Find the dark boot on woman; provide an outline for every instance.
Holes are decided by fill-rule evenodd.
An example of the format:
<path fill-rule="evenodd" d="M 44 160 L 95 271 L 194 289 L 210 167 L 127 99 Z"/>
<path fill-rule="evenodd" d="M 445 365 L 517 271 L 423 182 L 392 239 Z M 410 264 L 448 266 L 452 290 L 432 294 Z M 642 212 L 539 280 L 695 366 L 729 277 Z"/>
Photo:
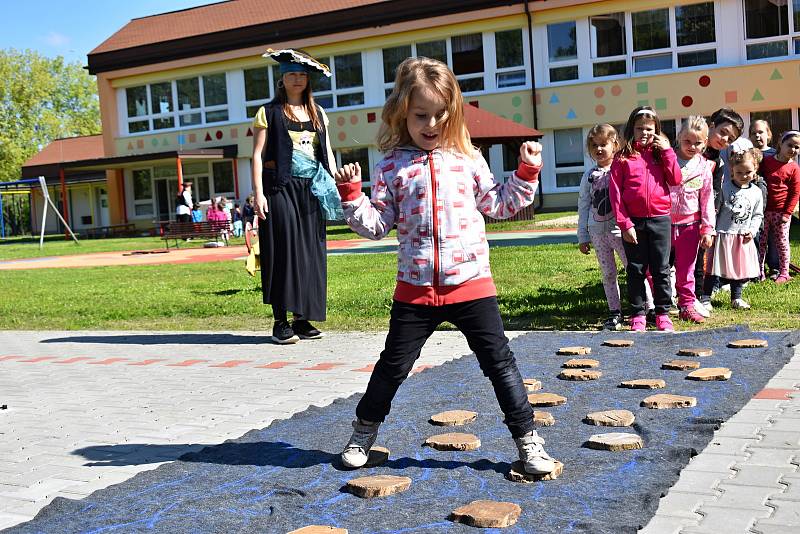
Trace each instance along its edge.
<path fill-rule="evenodd" d="M 301 339 L 295 333 L 287 320 L 276 320 L 273 325 L 272 336 L 274 342 L 280 344 L 292 344 L 296 343 Z"/>
<path fill-rule="evenodd" d="M 292 322 L 291 329 L 301 339 L 321 339 L 324 335 L 321 331 L 316 328 L 308 321 L 304 319 L 297 319 Z"/>

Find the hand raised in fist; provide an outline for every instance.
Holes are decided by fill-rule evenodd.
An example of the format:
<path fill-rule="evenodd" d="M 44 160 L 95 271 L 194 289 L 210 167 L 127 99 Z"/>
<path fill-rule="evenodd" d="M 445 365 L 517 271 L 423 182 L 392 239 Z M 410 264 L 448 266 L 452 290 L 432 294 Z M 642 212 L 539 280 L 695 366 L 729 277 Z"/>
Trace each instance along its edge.
<path fill-rule="evenodd" d="M 542 146 L 539 142 L 532 141 L 523 142 L 520 148 L 520 158 L 523 163 L 537 167 L 541 167 L 543 163 L 541 154 L 542 150 Z"/>
<path fill-rule="evenodd" d="M 334 173 L 334 177 L 337 184 L 342 184 L 361 181 L 361 173 L 360 164 L 358 162 L 345 165 Z"/>

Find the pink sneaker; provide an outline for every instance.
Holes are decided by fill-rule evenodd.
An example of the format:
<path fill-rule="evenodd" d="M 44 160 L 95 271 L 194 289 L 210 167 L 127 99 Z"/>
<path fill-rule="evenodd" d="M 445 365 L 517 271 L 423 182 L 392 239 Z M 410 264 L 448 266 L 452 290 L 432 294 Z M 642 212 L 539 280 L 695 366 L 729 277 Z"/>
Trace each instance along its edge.
<path fill-rule="evenodd" d="M 673 324 L 668 314 L 660 314 L 655 316 L 655 320 L 656 326 L 659 331 L 668 332 L 674 332 Z"/>
<path fill-rule="evenodd" d="M 775 283 L 780 285 L 781 284 L 789 283 L 790 279 L 789 277 L 785 275 L 780 275 L 782 276 L 778 276 L 775 280 Z"/>
<path fill-rule="evenodd" d="M 642 315 L 638 315 L 631 317 L 630 322 L 631 327 L 631 331 L 640 332 L 644 332 L 646 329 L 646 316 Z"/>

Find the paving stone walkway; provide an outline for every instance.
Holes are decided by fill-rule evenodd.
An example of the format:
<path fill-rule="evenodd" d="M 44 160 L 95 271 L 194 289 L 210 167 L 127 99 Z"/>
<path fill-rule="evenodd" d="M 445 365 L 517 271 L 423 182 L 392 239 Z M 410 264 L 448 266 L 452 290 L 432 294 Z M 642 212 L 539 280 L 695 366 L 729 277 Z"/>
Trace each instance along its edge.
<path fill-rule="evenodd" d="M 384 334 L 347 333 L 286 347 L 269 344 L 262 333 L 0 332 L 0 404 L 9 408 L 0 412 L 0 529 L 26 521 L 57 496 L 78 499 L 210 444 L 217 444 L 306 409 L 311 405 L 324 406 L 336 399 L 364 390 L 373 364 L 383 345 Z M 738 413 L 723 424 L 708 447 L 685 467 L 678 482 L 669 491 L 643 533 L 799 533 L 800 525 L 800 351 L 796 350 L 794 358 Z M 436 332 L 427 345 L 415 369 L 416 373 L 470 352 L 459 332 Z M 108 459 L 98 457 L 98 446 L 109 445 Z M 82 447 L 95 451 L 90 460 L 80 454 Z M 130 450 L 120 459 L 121 445 L 130 444 Z M 511 339 L 521 333 L 507 333 Z"/>

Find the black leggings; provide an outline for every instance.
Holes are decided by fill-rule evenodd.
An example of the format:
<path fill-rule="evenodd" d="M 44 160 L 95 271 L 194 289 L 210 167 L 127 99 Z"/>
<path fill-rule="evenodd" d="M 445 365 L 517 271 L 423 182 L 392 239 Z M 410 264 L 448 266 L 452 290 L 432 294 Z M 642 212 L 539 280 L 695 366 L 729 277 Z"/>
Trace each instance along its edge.
<path fill-rule="evenodd" d="M 498 402 L 505 416 L 505 423 L 514 438 L 521 437 L 533 429 L 533 411 L 528 401 L 526 389 L 505 335 L 496 297 L 489 297 L 466 302 L 441 306 L 416 305 L 393 301 L 389 329 L 384 348 L 373 371 L 366 391 L 356 409 L 356 415 L 361 419 L 374 422 L 382 422 L 389 413 L 392 401 L 399 387 L 407 377 L 419 355 L 424 344 L 439 324 L 446 321 L 455 325 L 466 337 L 470 348 L 475 352 L 483 374 L 491 380 Z"/>
<path fill-rule="evenodd" d="M 623 241 L 625 251 L 628 263 L 626 270 L 629 301 L 632 309 L 632 316 L 645 315 L 646 291 L 645 293 L 646 274 L 649 270 L 653 280 L 653 286 L 654 310 L 657 315 L 668 313 L 671 303 L 671 291 L 669 259 L 671 247 L 671 235 L 672 228 L 670 216 L 646 218 L 632 218 L 637 237 L 638 243 L 634 244 Z"/>

